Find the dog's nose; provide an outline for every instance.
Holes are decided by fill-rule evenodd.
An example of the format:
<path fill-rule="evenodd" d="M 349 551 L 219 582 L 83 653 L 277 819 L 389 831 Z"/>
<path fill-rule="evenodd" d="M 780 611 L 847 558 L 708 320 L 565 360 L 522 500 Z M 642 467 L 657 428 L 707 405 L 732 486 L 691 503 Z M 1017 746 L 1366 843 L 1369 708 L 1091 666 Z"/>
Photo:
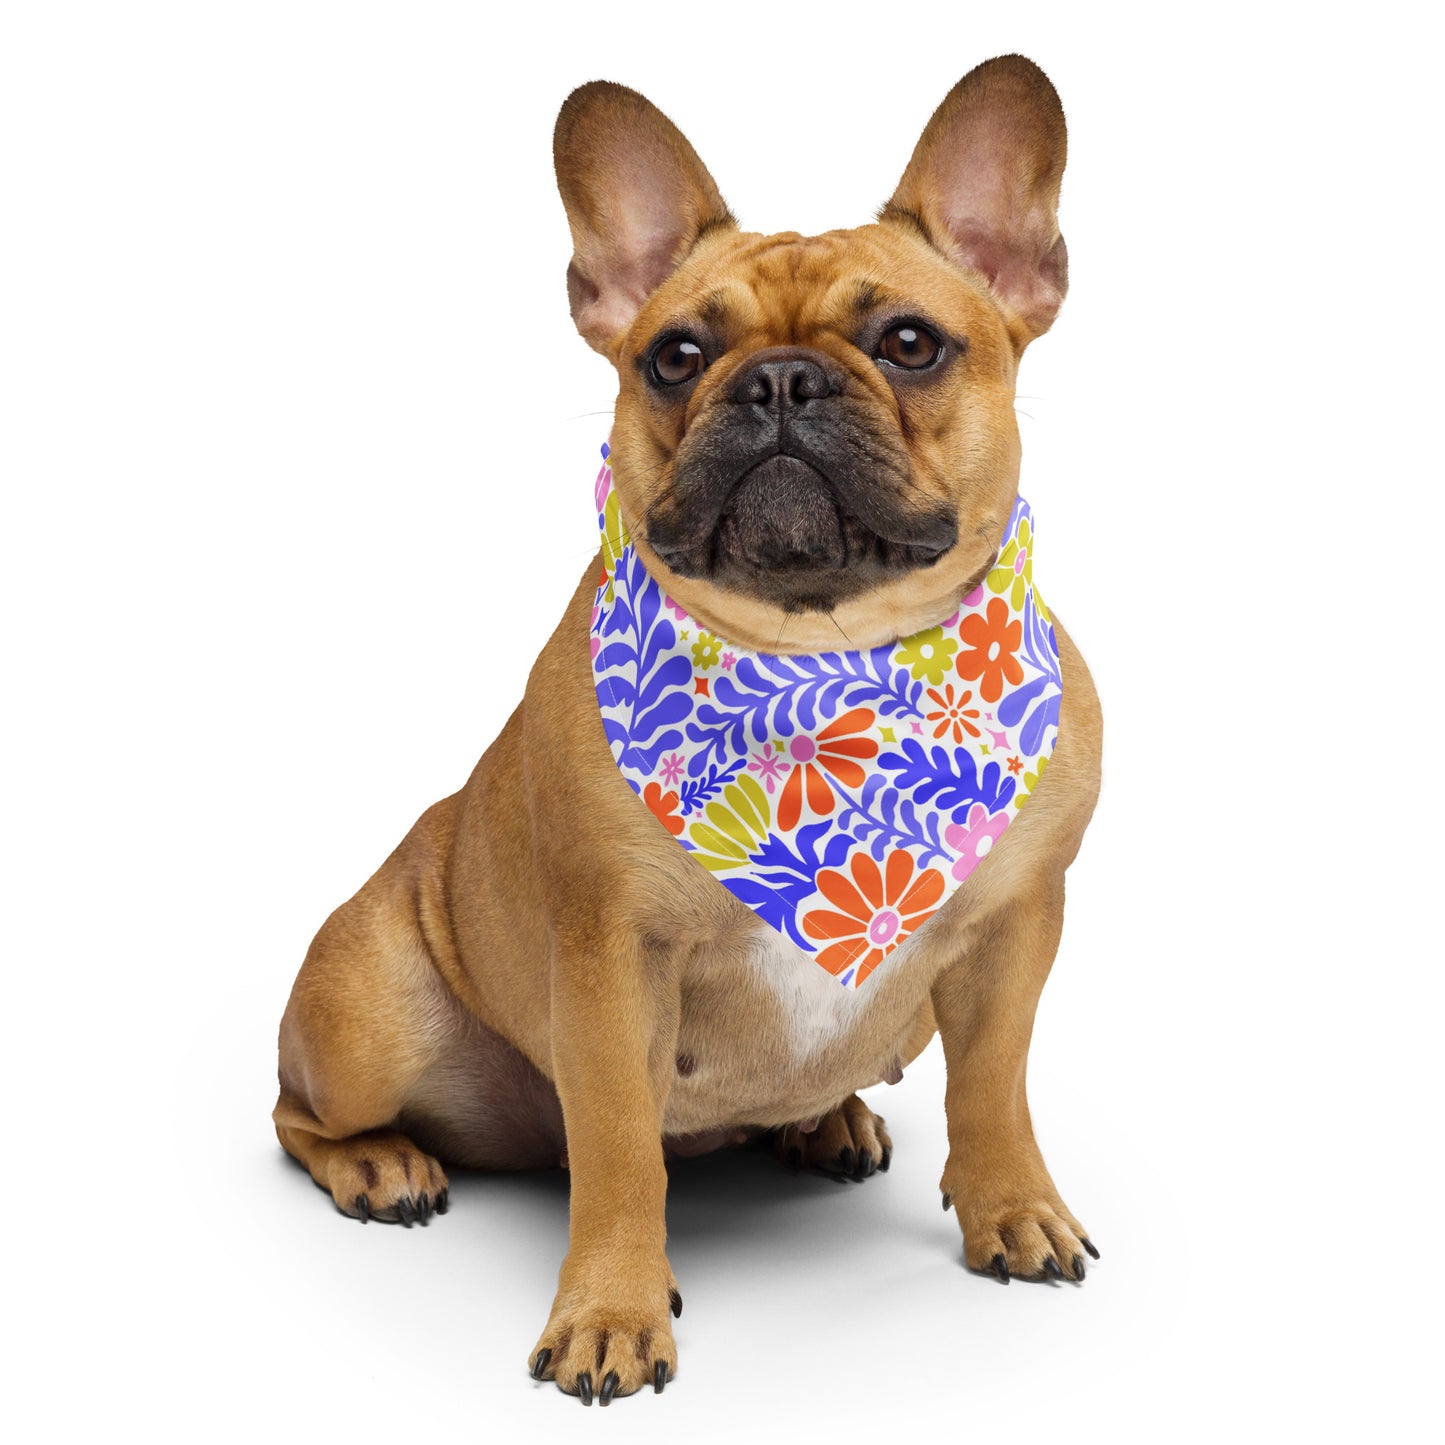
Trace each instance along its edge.
<path fill-rule="evenodd" d="M 745 404 L 758 404 L 772 410 L 784 411 L 830 396 L 841 390 L 821 360 L 803 351 L 764 353 L 764 359 L 756 359 L 746 367 L 734 383 L 731 394 L 734 402 Z"/>

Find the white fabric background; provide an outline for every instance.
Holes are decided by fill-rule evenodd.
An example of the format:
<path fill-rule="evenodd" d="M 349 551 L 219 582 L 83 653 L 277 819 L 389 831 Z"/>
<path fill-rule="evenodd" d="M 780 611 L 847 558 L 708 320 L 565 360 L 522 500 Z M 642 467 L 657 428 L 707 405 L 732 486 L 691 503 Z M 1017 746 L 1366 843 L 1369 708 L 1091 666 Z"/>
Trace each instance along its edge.
<path fill-rule="evenodd" d="M 1439 550 L 1436 50 L 1417 6 L 646 6 L 321 5 L 11 5 L 0 20 L 0 469 L 5 489 L 5 1004 L 8 1417 L 26 1440 L 568 1439 L 585 1424 L 641 1439 L 1152 1440 L 1420 1438 L 1439 1318 L 1429 1281 L 1438 1267 L 1438 632 L 1426 590 Z M 1040 61 L 1061 91 L 1072 131 L 1063 205 L 1073 292 L 1023 370 L 1024 487 L 1040 518 L 1039 584 L 1093 665 L 1106 710 L 1106 789 L 1071 882 L 1066 936 L 1035 1034 L 1030 1093 L 1046 1159 L 1104 1253 L 1083 1289 L 996 1285 L 963 1272 L 957 1228 L 936 1195 L 946 1145 L 937 1051 L 877 1100 L 898 1142 L 892 1174 L 848 1189 L 732 1156 L 677 1171 L 670 1253 L 686 1299 L 675 1385 L 592 1414 L 524 1374 L 566 1240 L 564 1179 L 459 1177 L 450 1216 L 412 1232 L 348 1223 L 280 1152 L 271 1130 L 277 1019 L 310 935 L 495 736 L 594 545 L 590 490 L 614 381 L 571 330 L 562 282 L 569 244 L 550 172 L 550 125 L 569 88 L 599 75 L 636 85 L 678 120 L 749 227 L 809 231 L 861 222 L 889 194 L 932 107 L 973 63 L 1015 49 Z"/>

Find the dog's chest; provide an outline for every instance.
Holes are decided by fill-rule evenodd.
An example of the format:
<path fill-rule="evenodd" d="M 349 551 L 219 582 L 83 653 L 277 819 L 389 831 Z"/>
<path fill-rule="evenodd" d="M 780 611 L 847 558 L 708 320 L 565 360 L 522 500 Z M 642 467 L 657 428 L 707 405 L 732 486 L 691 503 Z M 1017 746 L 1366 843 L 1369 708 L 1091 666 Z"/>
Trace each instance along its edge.
<path fill-rule="evenodd" d="M 858 989 L 844 988 L 812 958 L 771 928 L 753 926 L 719 946 L 698 952 L 685 977 L 678 1049 L 678 1074 L 670 1097 L 666 1125 L 669 1132 L 684 1133 L 733 1124 L 776 1124 L 823 1112 L 848 1094 L 894 1075 L 901 1051 L 927 998 L 924 961 L 912 938 L 895 951 L 887 970 Z"/>

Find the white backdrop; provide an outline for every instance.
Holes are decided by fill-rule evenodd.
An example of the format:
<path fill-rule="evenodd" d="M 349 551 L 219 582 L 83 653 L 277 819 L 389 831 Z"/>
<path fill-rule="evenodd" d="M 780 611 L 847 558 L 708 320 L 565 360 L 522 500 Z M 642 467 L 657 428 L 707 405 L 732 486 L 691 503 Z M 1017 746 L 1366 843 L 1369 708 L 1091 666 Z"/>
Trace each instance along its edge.
<path fill-rule="evenodd" d="M 1417 6 L 648 6 L 283 4 L 9 5 L 0 21 L 0 456 L 4 485 L 6 931 L 7 1297 L 17 1439 L 569 1438 L 585 1425 L 654 1440 L 850 1433 L 901 1440 L 1413 1439 L 1435 1359 L 1438 1171 L 1438 633 L 1424 587 L 1439 546 L 1437 126 Z M 614 381 L 570 329 L 563 284 L 568 237 L 550 173 L 550 125 L 568 89 L 598 75 L 640 87 L 682 125 L 748 227 L 809 231 L 862 222 L 889 193 L 932 107 L 973 63 L 1015 49 L 1041 62 L 1063 95 L 1072 137 L 1062 210 L 1074 290 L 1022 373 L 1024 487 L 1042 522 L 1039 584 L 1091 661 L 1106 708 L 1106 790 L 1071 882 L 1066 940 L 1036 1030 L 1030 1092 L 1047 1160 L 1104 1253 L 1084 1288 L 1000 1286 L 966 1273 L 936 1186 L 946 1147 L 936 1050 L 879 1100 L 898 1144 L 893 1172 L 856 1188 L 786 1176 L 751 1156 L 697 1161 L 674 1178 L 671 1257 L 686 1297 L 675 1385 L 592 1414 L 524 1374 L 565 1246 L 564 1178 L 458 1178 L 449 1216 L 412 1232 L 348 1223 L 280 1152 L 271 1130 L 277 1019 L 310 935 L 495 736 L 593 547 L 590 487 Z"/>

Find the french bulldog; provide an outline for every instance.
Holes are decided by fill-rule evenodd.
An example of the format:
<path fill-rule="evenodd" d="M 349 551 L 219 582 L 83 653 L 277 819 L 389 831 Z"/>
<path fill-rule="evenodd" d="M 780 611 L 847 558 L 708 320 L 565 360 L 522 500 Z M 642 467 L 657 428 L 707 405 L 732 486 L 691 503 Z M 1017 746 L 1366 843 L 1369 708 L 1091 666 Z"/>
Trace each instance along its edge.
<path fill-rule="evenodd" d="M 1052 619 L 1060 684 L 1053 746 L 1015 819 L 927 894 L 930 916 L 908 920 L 859 898 L 883 878 L 865 857 L 818 873 L 819 886 L 844 909 L 787 932 L 725 885 L 732 856 L 699 860 L 745 817 L 827 816 L 853 767 L 902 755 L 858 734 L 825 772 L 783 735 L 758 744 L 723 792 L 683 818 L 675 789 L 629 787 L 595 685 L 598 613 L 621 580 L 616 537 L 589 566 L 530 675 L 523 699 L 460 791 L 429 808 L 372 878 L 322 925 L 301 967 L 280 1027 L 278 1139 L 349 1217 L 413 1225 L 448 1211 L 445 1169 L 570 1169 L 570 1238 L 549 1318 L 526 1358 L 531 1372 L 590 1404 L 668 1383 L 678 1366 L 671 1319 L 682 1310 L 664 1227 L 668 1158 L 755 1140 L 784 1162 L 862 1179 L 889 1168 L 893 1141 L 856 1090 L 900 1074 L 938 1031 L 946 1059 L 948 1149 L 939 1191 L 958 1216 L 966 1265 L 999 1278 L 1082 1280 L 1094 1245 L 1053 1184 L 1032 1132 L 1024 1076 L 1035 1009 L 1061 937 L 1065 880 L 1098 796 L 1102 726 L 1096 692 L 1077 648 Z M 1013 402 L 1021 355 L 1053 322 L 1067 289 L 1066 249 L 1056 221 L 1067 134 L 1056 90 L 1030 60 L 1008 55 L 974 68 L 942 100 L 877 222 L 814 236 L 743 232 L 689 142 L 644 96 L 614 83 L 590 82 L 567 97 L 554 132 L 555 169 L 574 247 L 566 285 L 580 336 L 615 365 L 619 386 L 606 463 L 636 585 L 664 596 L 677 634 L 692 626 L 718 678 L 739 654 L 780 665 L 846 650 L 866 660 L 1006 596 L 1032 580 L 1017 511 L 1020 447 Z M 995 715 L 935 686 L 953 644 L 914 648 L 893 701 L 924 741 L 1014 743 Z M 821 945 L 867 929 L 871 978 Z M 921 875 L 903 852 L 888 855 L 888 885 Z M 984 815 L 964 802 L 948 833 L 962 839 Z M 1016 782 L 996 772 L 995 802 Z"/>

